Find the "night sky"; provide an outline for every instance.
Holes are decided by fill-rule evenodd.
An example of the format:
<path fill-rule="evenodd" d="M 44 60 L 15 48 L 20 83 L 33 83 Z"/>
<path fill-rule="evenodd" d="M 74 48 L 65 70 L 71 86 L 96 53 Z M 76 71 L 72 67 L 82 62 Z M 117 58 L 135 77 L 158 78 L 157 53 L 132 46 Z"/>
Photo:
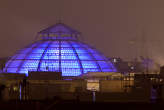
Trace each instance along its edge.
<path fill-rule="evenodd" d="M 0 0 L 0 57 L 4 57 L 13 55 L 17 50 L 22 48 L 30 43 L 34 41 L 36 34 L 41 30 L 57 22 L 61 18 L 62 22 L 78 30 L 82 33 L 82 37 L 83 41 L 95 47 L 109 57 L 119 57 L 127 59 L 132 59 L 141 55 L 149 56 L 159 63 L 164 65 L 164 4 L 164 0 Z"/>

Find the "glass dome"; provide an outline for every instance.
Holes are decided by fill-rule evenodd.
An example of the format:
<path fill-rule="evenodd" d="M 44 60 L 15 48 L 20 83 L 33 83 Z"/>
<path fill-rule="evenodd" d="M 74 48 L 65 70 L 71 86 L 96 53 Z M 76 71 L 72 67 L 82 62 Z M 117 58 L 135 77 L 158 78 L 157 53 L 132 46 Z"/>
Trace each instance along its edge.
<path fill-rule="evenodd" d="M 85 73 L 90 72 L 116 72 L 116 70 L 112 63 L 107 58 L 94 48 L 78 40 L 80 33 L 61 23 L 59 23 L 46 29 L 38 33 L 38 36 L 42 38 L 41 40 L 37 41 L 22 49 L 16 52 L 16 54 L 10 58 L 6 64 L 4 70 L 3 68 L 3 72 L 12 73 L 25 73 L 27 76 L 29 71 L 51 71 L 62 72 L 62 76 L 78 76 Z"/>

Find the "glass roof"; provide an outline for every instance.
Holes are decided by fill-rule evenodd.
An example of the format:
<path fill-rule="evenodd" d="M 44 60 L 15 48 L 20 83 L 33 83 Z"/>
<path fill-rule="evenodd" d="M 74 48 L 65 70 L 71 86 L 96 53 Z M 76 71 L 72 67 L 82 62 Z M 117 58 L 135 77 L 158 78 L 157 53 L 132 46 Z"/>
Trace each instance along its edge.
<path fill-rule="evenodd" d="M 42 40 L 36 42 L 20 50 L 13 56 L 11 58 L 6 64 L 4 69 L 3 70 L 4 72 L 13 73 L 25 73 L 27 76 L 29 71 L 51 71 L 62 72 L 62 76 L 78 76 L 85 73 L 90 72 L 116 72 L 116 70 L 112 63 L 103 55 L 98 51 L 94 48 L 86 44 L 81 42 L 76 39 L 79 33 L 75 31 L 72 29 L 68 29 L 68 27 L 64 25 L 60 24 L 53 26 L 42 31 L 38 33 L 41 34 L 46 33 L 46 35 L 45 36 L 41 36 Z M 57 32 L 56 35 L 52 36 L 46 36 L 52 33 L 50 32 Z M 63 37 L 63 33 L 65 34 L 66 31 L 68 36 Z M 53 31 L 54 27 L 58 31 Z M 70 34 L 68 32 L 71 30 Z"/>

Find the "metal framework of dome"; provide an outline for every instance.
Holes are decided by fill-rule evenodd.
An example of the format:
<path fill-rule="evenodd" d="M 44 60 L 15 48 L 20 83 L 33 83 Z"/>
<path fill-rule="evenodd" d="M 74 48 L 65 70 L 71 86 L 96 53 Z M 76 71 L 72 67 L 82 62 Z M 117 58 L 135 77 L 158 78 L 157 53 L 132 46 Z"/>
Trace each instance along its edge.
<path fill-rule="evenodd" d="M 16 54 L 10 58 L 6 64 L 4 70 L 3 68 L 3 72 L 12 73 L 25 73 L 27 76 L 29 71 L 51 71 L 62 72 L 62 76 L 78 76 L 85 73 L 90 72 L 116 72 L 116 70 L 112 63 L 102 54 L 94 48 L 78 40 L 79 35 L 80 37 L 80 32 L 77 31 L 62 23 L 58 23 L 50 27 L 39 32 L 38 33 L 39 37 L 41 37 L 41 40 L 39 40 L 20 50 L 16 52 Z"/>

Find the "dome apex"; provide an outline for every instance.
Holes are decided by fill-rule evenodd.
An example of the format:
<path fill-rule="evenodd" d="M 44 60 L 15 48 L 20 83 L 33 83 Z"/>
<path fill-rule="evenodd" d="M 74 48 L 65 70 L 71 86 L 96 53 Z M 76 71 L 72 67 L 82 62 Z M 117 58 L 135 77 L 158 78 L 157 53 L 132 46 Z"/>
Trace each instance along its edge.
<path fill-rule="evenodd" d="M 62 23 L 58 23 L 56 24 L 51 26 L 39 32 L 38 33 L 41 38 L 42 36 L 42 39 L 47 40 L 51 39 L 52 40 L 61 39 L 66 40 L 70 39 L 68 40 L 77 40 L 79 35 L 80 35 L 80 32 L 77 31 L 66 25 Z"/>
<path fill-rule="evenodd" d="M 39 32 L 39 33 L 43 34 L 48 33 L 62 33 L 75 34 L 79 34 L 81 33 L 77 31 L 68 26 L 63 23 L 58 23 L 56 24 L 51 26 Z"/>

